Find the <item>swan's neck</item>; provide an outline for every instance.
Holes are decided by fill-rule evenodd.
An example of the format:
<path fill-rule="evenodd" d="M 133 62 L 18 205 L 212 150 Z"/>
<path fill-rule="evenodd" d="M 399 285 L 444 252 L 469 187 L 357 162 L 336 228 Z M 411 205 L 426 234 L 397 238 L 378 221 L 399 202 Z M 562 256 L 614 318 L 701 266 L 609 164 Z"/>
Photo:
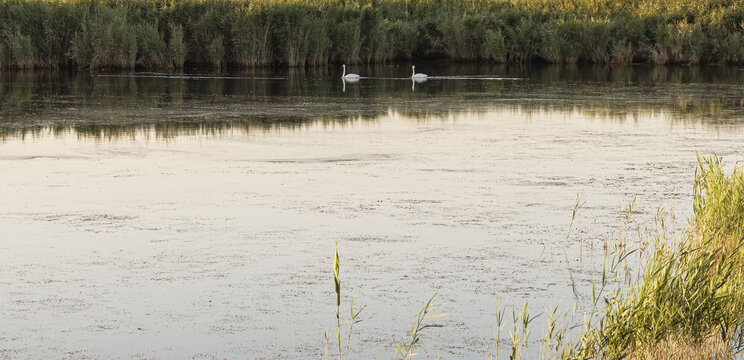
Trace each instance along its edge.
<path fill-rule="evenodd" d="M 412 68 L 412 77 L 415 76 L 415 68 Z"/>
<path fill-rule="evenodd" d="M 344 64 L 343 69 L 342 78 L 344 78 L 346 74 L 345 70 L 345 66 Z"/>

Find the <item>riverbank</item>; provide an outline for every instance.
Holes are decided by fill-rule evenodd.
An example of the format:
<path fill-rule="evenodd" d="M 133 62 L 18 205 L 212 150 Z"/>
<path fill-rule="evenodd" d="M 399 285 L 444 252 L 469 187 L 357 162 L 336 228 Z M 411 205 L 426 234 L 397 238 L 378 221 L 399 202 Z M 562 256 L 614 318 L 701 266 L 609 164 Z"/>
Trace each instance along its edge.
<path fill-rule="evenodd" d="M 491 62 L 614 63 L 694 64 L 699 63 L 744 63 L 743 1 L 646 0 L 619 3 L 614 1 L 502 0 L 344 0 L 171 1 L 137 0 L 124 2 L 109 0 L 40 1 L 22 0 L 0 2 L 0 66 L 16 68 L 48 68 L 65 67 L 170 70 L 183 68 L 187 64 L 239 68 L 270 66 L 315 66 L 330 63 L 379 63 L 408 59 L 478 60 Z"/>
<path fill-rule="evenodd" d="M 591 320 L 585 320 L 587 331 L 565 351 L 577 358 L 616 358 L 639 359 L 696 358 L 732 359 L 744 349 L 744 251 L 744 174 L 739 167 L 727 176 L 720 158 L 713 156 L 698 159 L 694 187 L 694 213 L 687 232 L 678 239 L 670 234 L 662 211 L 657 214 L 655 224 L 647 227 L 646 242 L 653 245 L 652 250 L 646 252 L 643 245 L 637 250 L 626 249 L 622 232 L 615 247 L 617 252 L 602 268 L 601 277 L 592 286 L 595 307 L 601 315 L 591 327 Z M 639 281 L 621 280 L 616 290 L 606 292 L 606 285 L 620 279 L 633 279 L 631 273 L 637 271 Z M 644 256 L 638 267 L 628 266 L 628 261 L 638 250 Z"/>
<path fill-rule="evenodd" d="M 744 220 L 744 173 L 736 167 L 729 177 L 724 172 L 721 158 L 714 156 L 698 157 L 694 186 L 694 215 L 687 230 L 679 237 L 670 232 L 668 221 L 673 219 L 660 207 L 655 217 L 655 224 L 633 230 L 632 217 L 636 205 L 635 200 L 621 206 L 622 219 L 614 240 L 604 240 L 604 260 L 602 266 L 593 270 L 590 307 L 577 312 L 577 305 L 570 311 L 560 312 L 560 305 L 545 307 L 542 313 L 532 314 L 527 303 L 521 308 L 496 305 L 494 343 L 485 349 L 486 360 L 498 360 L 508 354 L 508 359 L 529 359 L 530 348 L 538 350 L 540 359 L 735 359 L 744 348 L 744 271 Z M 421 348 L 421 330 L 444 327 L 440 318 L 447 314 L 431 315 L 435 294 L 421 310 L 405 340 L 396 343 L 396 359 L 410 358 L 414 348 Z M 342 348 L 348 348 L 352 341 L 353 327 L 364 307 L 355 308 L 353 299 L 344 317 L 348 319 L 345 327 L 338 319 L 334 340 L 325 332 L 325 359 L 334 352 L 341 358 Z M 341 318 L 341 288 L 338 244 L 333 259 L 333 272 L 337 319 Z M 578 196 L 570 222 L 568 238 L 578 211 L 585 203 Z M 544 320 L 536 335 L 543 335 L 536 341 L 531 339 L 534 329 L 532 323 L 542 316 Z M 348 334 L 345 345 L 341 337 L 342 332 Z M 573 271 L 566 253 L 567 269 Z"/>

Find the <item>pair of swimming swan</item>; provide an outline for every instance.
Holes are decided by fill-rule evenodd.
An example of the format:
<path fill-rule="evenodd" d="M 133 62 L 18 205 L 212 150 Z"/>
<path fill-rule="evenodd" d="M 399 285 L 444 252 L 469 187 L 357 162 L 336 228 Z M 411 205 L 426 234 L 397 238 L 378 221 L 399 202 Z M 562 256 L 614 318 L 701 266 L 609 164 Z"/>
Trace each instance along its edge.
<path fill-rule="evenodd" d="M 349 73 L 351 74 L 346 74 L 346 67 L 344 63 L 343 66 L 343 70 L 342 79 L 349 82 L 358 81 L 361 77 L 357 74 Z M 412 66 L 412 74 L 411 79 L 418 80 L 423 80 L 427 79 L 428 75 L 421 73 L 416 73 L 415 70 L 415 66 Z"/>

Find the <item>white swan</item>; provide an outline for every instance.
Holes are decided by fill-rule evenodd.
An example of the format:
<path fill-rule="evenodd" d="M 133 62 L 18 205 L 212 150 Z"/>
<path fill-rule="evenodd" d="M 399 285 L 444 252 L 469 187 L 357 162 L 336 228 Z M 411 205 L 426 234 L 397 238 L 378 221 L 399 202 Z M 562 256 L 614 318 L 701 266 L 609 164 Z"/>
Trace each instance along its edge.
<path fill-rule="evenodd" d="M 416 73 L 415 70 L 415 66 L 416 65 L 412 66 L 412 74 L 411 78 L 415 80 L 427 79 L 428 75 L 421 73 Z"/>
<path fill-rule="evenodd" d="M 342 79 L 346 81 L 352 82 L 357 81 L 361 78 L 360 77 L 358 74 L 349 73 L 351 74 L 346 74 L 346 67 L 344 63 L 343 65 L 343 70 Z"/>

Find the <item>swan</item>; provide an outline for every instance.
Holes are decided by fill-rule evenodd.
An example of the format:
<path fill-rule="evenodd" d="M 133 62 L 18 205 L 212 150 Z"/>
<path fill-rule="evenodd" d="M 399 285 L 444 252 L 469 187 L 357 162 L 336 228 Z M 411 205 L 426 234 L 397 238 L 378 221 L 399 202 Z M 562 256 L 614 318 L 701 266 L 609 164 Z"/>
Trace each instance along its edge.
<path fill-rule="evenodd" d="M 344 63 L 343 66 L 343 70 L 342 79 L 349 82 L 358 81 L 360 78 L 361 77 L 357 74 L 349 73 L 351 74 L 346 74 L 346 67 Z"/>
<path fill-rule="evenodd" d="M 429 76 L 428 75 L 421 73 L 416 73 L 415 70 L 415 66 L 416 65 L 412 66 L 412 74 L 411 78 L 416 80 L 425 79 Z"/>

